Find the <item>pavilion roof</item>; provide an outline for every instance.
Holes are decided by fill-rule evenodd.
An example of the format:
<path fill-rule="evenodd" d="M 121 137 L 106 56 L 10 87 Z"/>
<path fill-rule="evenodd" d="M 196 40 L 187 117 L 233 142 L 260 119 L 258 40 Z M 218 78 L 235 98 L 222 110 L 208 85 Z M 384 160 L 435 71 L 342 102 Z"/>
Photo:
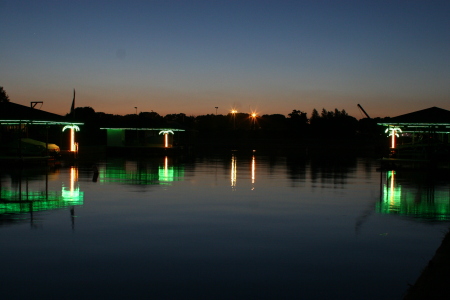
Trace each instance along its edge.
<path fill-rule="evenodd" d="M 0 102 L 0 124 L 22 123 L 45 124 L 49 123 L 65 125 L 63 124 L 82 124 L 63 116 L 38 109 L 11 102 Z"/>
<path fill-rule="evenodd" d="M 397 116 L 378 124 L 383 125 L 395 124 L 410 125 L 450 125 L 450 111 L 441 108 L 435 107 L 432 107 L 425 109 L 401 115 Z"/>

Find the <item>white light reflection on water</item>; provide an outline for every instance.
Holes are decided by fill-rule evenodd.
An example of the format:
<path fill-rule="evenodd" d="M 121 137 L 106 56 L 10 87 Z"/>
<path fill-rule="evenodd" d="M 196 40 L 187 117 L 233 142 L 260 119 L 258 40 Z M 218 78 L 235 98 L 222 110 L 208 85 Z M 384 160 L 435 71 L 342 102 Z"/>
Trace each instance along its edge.
<path fill-rule="evenodd" d="M 376 172 L 377 164 L 371 160 L 312 161 L 293 157 L 266 157 L 233 153 L 226 157 L 187 159 L 165 157 L 136 161 L 113 159 L 98 164 L 98 180 L 92 181 L 92 166 L 32 171 L 2 170 L 1 195 L 0 252 L 4 258 L 0 279 L 3 284 L 2 294 L 7 298 L 121 298 L 125 297 L 219 299 L 276 299 L 280 298 L 309 299 L 399 299 L 430 259 L 448 227 L 450 189 L 447 183 L 423 174 Z M 85 197 L 76 207 L 76 219 L 73 218 L 73 202 L 65 202 L 64 197 L 36 198 L 36 207 L 45 200 L 56 204 L 43 211 L 6 211 L 7 206 L 16 205 L 19 191 L 22 198 L 36 190 L 42 195 L 58 195 L 67 182 L 74 192 L 78 190 Z M 40 226 L 28 226 L 31 222 Z"/>
<path fill-rule="evenodd" d="M 231 159 L 231 186 L 235 191 L 237 179 L 237 159 L 234 153 L 233 152 Z"/>
<path fill-rule="evenodd" d="M 251 171 L 252 185 L 252 190 L 254 190 L 254 186 L 256 177 L 256 159 L 254 155 L 252 157 Z"/>

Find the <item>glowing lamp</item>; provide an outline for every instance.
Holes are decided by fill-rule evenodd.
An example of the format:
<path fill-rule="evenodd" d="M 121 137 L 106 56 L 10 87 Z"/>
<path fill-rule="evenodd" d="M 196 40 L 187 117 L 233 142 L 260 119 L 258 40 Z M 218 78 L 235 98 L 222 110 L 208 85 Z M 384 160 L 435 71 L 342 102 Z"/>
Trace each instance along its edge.
<path fill-rule="evenodd" d="M 168 134 L 173 134 L 175 133 L 171 130 L 161 130 L 159 133 L 159 135 L 164 134 L 165 140 L 165 148 L 168 148 L 169 146 L 168 138 Z"/>
<path fill-rule="evenodd" d="M 76 125 L 67 125 L 62 128 L 63 133 L 66 129 L 70 129 L 70 151 L 74 152 L 78 150 L 77 149 L 75 141 L 75 131 L 80 131 L 80 128 Z"/>
<path fill-rule="evenodd" d="M 390 127 L 385 130 L 385 133 L 390 133 L 387 135 L 392 137 L 391 144 L 391 148 L 395 148 L 395 138 L 400 136 L 399 135 L 397 132 L 400 132 L 401 134 L 402 130 L 398 127 Z"/>

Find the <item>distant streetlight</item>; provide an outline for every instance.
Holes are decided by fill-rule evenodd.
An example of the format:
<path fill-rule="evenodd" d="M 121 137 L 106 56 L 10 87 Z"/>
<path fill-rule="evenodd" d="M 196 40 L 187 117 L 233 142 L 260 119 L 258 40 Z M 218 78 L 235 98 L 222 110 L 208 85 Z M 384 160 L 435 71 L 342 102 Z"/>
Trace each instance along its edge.
<path fill-rule="evenodd" d="M 250 116 L 252 120 L 252 125 L 253 129 L 255 128 L 257 115 L 254 111 Z"/>
<path fill-rule="evenodd" d="M 218 107 L 215 107 L 216 111 L 216 116 L 217 114 Z"/>
<path fill-rule="evenodd" d="M 134 107 L 136 111 L 136 116 L 137 114 L 137 107 Z"/>
<path fill-rule="evenodd" d="M 233 109 L 232 111 L 231 109 L 231 113 L 233 116 L 233 126 L 235 130 L 236 128 L 236 116 L 237 110 Z"/>

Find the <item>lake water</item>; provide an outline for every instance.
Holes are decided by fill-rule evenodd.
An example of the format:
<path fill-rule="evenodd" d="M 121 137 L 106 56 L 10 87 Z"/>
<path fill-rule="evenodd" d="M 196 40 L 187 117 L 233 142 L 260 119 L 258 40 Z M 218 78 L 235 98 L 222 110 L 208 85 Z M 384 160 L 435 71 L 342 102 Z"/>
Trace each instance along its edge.
<path fill-rule="evenodd" d="M 139 160 L 112 158 L 96 162 L 98 176 L 93 172 L 92 163 L 82 163 L 51 168 L 1 169 L 0 234 L 1 273 L 0 278 L 1 293 L 4 299 L 319 299 L 400 299 L 431 258 L 449 227 L 450 211 L 450 189 L 448 177 L 429 173 L 377 171 L 378 163 L 371 159 L 310 160 L 279 156 L 265 156 L 254 153 L 231 152 L 224 155 L 192 158 L 158 157 Z"/>

